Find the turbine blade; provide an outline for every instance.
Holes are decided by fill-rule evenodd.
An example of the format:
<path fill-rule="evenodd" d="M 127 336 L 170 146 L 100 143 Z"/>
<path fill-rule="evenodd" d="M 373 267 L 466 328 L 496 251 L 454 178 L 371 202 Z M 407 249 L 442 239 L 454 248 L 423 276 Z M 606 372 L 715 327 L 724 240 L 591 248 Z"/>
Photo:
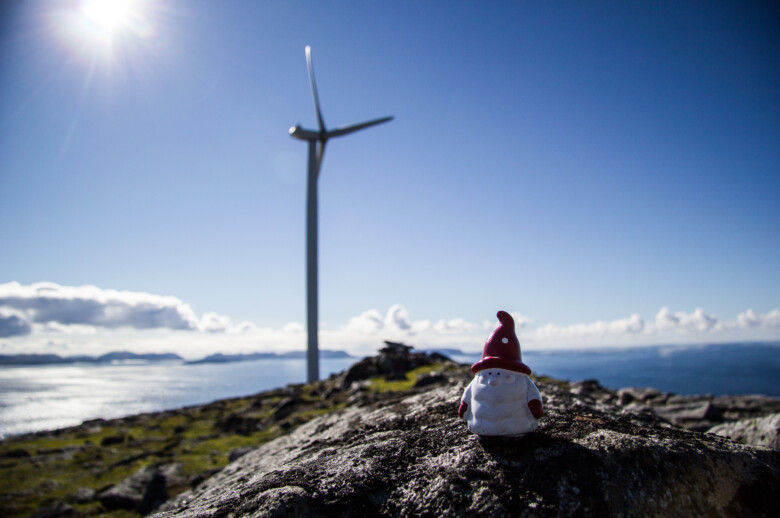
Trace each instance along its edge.
<path fill-rule="evenodd" d="M 315 80 L 310 46 L 306 46 L 305 49 L 308 71 L 313 98 L 320 131 L 322 132 L 326 131 L 324 121 L 321 112 L 319 102 L 317 89 Z"/>
<path fill-rule="evenodd" d="M 393 120 L 394 117 L 390 116 L 361 123 L 346 126 L 342 126 L 326 132 L 325 137 L 328 138 L 346 135 L 347 134 L 376 125 Z"/>
<path fill-rule="evenodd" d="M 317 177 L 318 179 L 321 171 L 321 169 L 322 161 L 324 157 L 324 156 L 326 141 L 321 141 L 319 147 L 316 158 L 317 160 Z"/>

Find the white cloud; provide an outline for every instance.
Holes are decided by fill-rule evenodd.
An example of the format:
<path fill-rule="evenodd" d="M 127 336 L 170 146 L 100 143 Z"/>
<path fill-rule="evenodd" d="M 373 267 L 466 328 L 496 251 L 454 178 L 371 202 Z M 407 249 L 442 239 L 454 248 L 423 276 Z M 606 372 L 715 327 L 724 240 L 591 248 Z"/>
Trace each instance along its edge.
<path fill-rule="evenodd" d="M 759 315 L 750 309 L 740 314 L 733 320 L 722 320 L 698 307 L 692 312 L 679 311 L 673 312 L 667 307 L 662 307 L 657 313 L 652 321 L 646 322 L 638 315 L 634 314 L 627 318 L 561 326 L 549 323 L 536 329 L 523 333 L 521 339 L 535 348 L 541 348 L 549 346 L 566 347 L 652 345 L 658 344 L 693 343 L 753 340 L 775 340 L 780 338 L 780 309 L 774 309 L 764 315 Z"/>
<path fill-rule="evenodd" d="M 765 315 L 757 315 L 752 309 L 748 309 L 747 311 L 738 315 L 737 320 L 738 325 L 744 328 L 755 328 L 760 327 L 773 329 L 780 328 L 780 309 L 774 309 Z"/>
<path fill-rule="evenodd" d="M 32 331 L 32 327 L 25 317 L 24 313 L 13 308 L 5 307 L 0 306 L 0 338 L 5 338 L 15 336 L 22 336 L 30 334 Z"/>
<path fill-rule="evenodd" d="M 417 321 L 412 321 L 412 330 L 414 334 L 424 333 L 430 331 L 433 327 L 433 323 L 429 320 L 421 320 Z"/>
<path fill-rule="evenodd" d="M 780 309 L 774 309 L 766 315 L 762 317 L 762 321 L 764 326 L 776 329 L 780 327 Z"/>
<path fill-rule="evenodd" d="M 138 352 L 172 351 L 191 358 L 218 352 L 230 353 L 299 350 L 306 348 L 306 329 L 299 322 L 291 322 L 279 328 L 259 328 L 249 321 L 234 325 L 229 317 L 209 311 L 198 318 L 189 306 L 178 298 L 135 292 L 108 290 L 92 286 L 70 287 L 46 282 L 24 286 L 17 283 L 0 284 L 0 336 L 4 350 L 16 352 L 44 352 L 50 342 L 61 344 L 74 354 L 100 354 L 113 350 L 129 349 Z M 648 320 L 637 314 L 617 319 L 561 325 L 553 322 L 534 327 L 532 318 L 517 312 L 512 313 L 523 349 L 574 348 L 780 339 L 780 308 L 761 314 L 749 309 L 730 320 L 722 320 L 698 308 L 690 312 L 673 310 L 663 307 Z M 420 348 L 446 347 L 479 352 L 488 336 L 498 325 L 498 320 L 486 320 L 479 324 L 457 316 L 435 320 L 427 319 L 413 320 L 404 306 L 395 303 L 384 313 L 376 309 L 369 309 L 348 319 L 345 324 L 334 328 L 321 324 L 319 332 L 321 348 L 346 350 L 354 354 L 374 354 L 384 340 L 401 341 Z"/>
<path fill-rule="evenodd" d="M 299 334 L 304 332 L 304 328 L 303 325 L 297 322 L 289 322 L 281 329 L 286 333 Z"/>
<path fill-rule="evenodd" d="M 627 318 L 610 321 L 600 321 L 562 326 L 551 324 L 547 324 L 529 333 L 529 336 L 534 339 L 550 340 L 558 338 L 569 339 L 590 339 L 603 337 L 607 335 L 628 335 L 640 333 L 645 330 L 645 322 L 639 315 L 634 314 Z"/>
<path fill-rule="evenodd" d="M 378 309 L 370 309 L 348 319 L 347 323 L 335 330 L 320 330 L 320 341 L 328 348 L 345 348 L 356 354 L 360 353 L 373 354 L 382 344 L 382 340 L 392 340 L 405 342 L 420 348 L 431 347 L 454 347 L 471 345 L 477 343 L 481 347 L 485 337 L 474 336 L 474 331 L 479 332 L 479 326 L 462 318 L 442 319 L 435 322 L 428 320 L 412 320 L 403 305 L 395 304 L 390 307 L 384 315 Z"/>
<path fill-rule="evenodd" d="M 231 325 L 225 329 L 226 332 L 232 334 L 250 334 L 258 331 L 258 328 L 251 322 L 247 321 L 243 321 L 235 325 Z"/>
<path fill-rule="evenodd" d="M 230 318 L 213 312 L 208 312 L 203 315 L 198 325 L 198 329 L 205 332 L 214 333 L 220 333 L 228 331 L 232 326 Z"/>
<path fill-rule="evenodd" d="M 45 324 L 33 324 L 33 328 L 34 332 L 43 331 L 68 335 L 93 335 L 97 333 L 96 327 L 89 325 L 72 324 L 68 325 L 64 325 L 57 322 L 48 322 Z"/>
<path fill-rule="evenodd" d="M 453 318 L 455 319 L 444 320 L 440 320 L 433 325 L 433 330 L 440 333 L 454 333 L 454 334 L 470 332 L 475 330 L 478 326 L 461 318 Z"/>
<path fill-rule="evenodd" d="M 379 311 L 375 309 L 370 309 L 361 313 L 360 315 L 350 318 L 346 325 L 341 328 L 345 331 L 359 333 L 376 333 L 385 327 L 384 319 Z"/>
<path fill-rule="evenodd" d="M 28 335 L 36 325 L 44 325 L 47 330 L 68 333 L 85 333 L 87 327 L 115 329 L 123 328 L 142 329 L 163 329 L 193 331 L 224 332 L 231 328 L 230 318 L 214 313 L 207 313 L 199 320 L 189 305 L 175 297 L 158 295 L 142 292 L 120 291 L 90 286 L 64 286 L 53 283 L 38 283 L 26 286 L 15 282 L 0 285 L 0 336 Z"/>
<path fill-rule="evenodd" d="M 408 311 L 401 304 L 395 304 L 390 307 L 384 316 L 378 309 L 369 309 L 354 317 L 349 318 L 348 322 L 339 329 L 343 332 L 372 335 L 381 334 L 391 337 L 421 337 L 425 338 L 433 334 L 458 335 L 469 335 L 479 331 L 479 325 L 462 318 L 440 319 L 435 322 L 427 319 L 419 320 L 412 320 L 409 316 Z M 518 330 L 533 320 L 528 317 L 516 312 L 512 314 Z M 483 327 L 488 330 L 494 330 L 500 323 L 496 320 L 491 322 L 485 320 Z"/>
<path fill-rule="evenodd" d="M 749 328 L 760 326 L 761 322 L 759 318 L 750 307 L 747 311 L 738 315 L 737 320 L 738 324 L 742 327 Z"/>
<path fill-rule="evenodd" d="M 518 312 L 509 312 L 515 323 L 515 327 L 516 331 L 518 331 L 525 327 L 532 322 L 534 322 L 532 318 Z M 487 320 L 483 321 L 483 328 L 488 331 L 494 330 L 498 326 L 498 322 L 495 318 L 494 320 Z"/>
<path fill-rule="evenodd" d="M 534 321 L 533 319 L 527 316 L 517 312 L 510 312 L 511 317 L 512 316 L 515 323 L 515 328 L 518 330 L 523 328 L 527 325 Z"/>
<path fill-rule="evenodd" d="M 406 310 L 403 306 L 397 304 L 390 307 L 387 313 L 384 323 L 386 328 L 393 330 L 404 331 L 412 330 L 412 324 L 410 323 L 408 314 Z"/>
<path fill-rule="evenodd" d="M 672 314 L 668 307 L 664 307 L 656 314 L 655 321 L 655 325 L 658 331 L 671 330 L 675 330 L 689 332 L 694 331 L 705 332 L 715 327 L 718 323 L 717 317 L 704 313 L 703 309 L 699 308 L 695 309 L 693 313 L 677 312 Z"/>
<path fill-rule="evenodd" d="M 478 326 L 461 318 L 441 319 L 433 323 L 429 320 L 414 321 L 410 319 L 407 311 L 402 305 L 396 304 L 389 308 L 385 316 L 376 309 L 369 309 L 357 316 L 351 317 L 345 325 L 341 327 L 341 331 L 360 334 L 374 335 L 381 333 L 390 337 L 397 337 L 401 336 L 412 337 L 422 334 L 432 332 L 450 334 L 456 334 L 469 332 L 475 330 Z"/>

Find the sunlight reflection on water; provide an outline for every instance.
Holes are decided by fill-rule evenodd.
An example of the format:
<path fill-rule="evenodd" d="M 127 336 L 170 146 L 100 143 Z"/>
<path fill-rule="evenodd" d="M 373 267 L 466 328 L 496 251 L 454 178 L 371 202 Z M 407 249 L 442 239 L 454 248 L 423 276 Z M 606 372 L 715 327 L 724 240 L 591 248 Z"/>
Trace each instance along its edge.
<path fill-rule="evenodd" d="M 141 364 L 121 364 L 99 365 L 91 364 L 0 367 L 0 437 L 34 431 L 53 429 L 80 424 L 84 420 L 99 418 L 111 418 L 205 403 L 224 398 L 244 396 L 293 383 L 302 383 L 305 377 L 305 361 L 300 359 L 275 359 L 233 363 L 188 365 L 178 361 Z M 320 368 L 324 376 L 342 371 L 357 360 L 356 358 L 322 360 Z"/>
<path fill-rule="evenodd" d="M 249 395 L 293 383 L 302 383 L 305 378 L 305 361 L 301 359 L 275 359 L 233 363 L 187 365 L 181 362 L 100 365 L 88 364 L 21 367 L 0 367 L 0 436 L 71 426 L 94 418 L 111 418 L 205 403 L 221 399 Z M 780 343 L 762 344 L 722 344 L 702 346 L 671 346 L 581 351 L 523 351 L 523 359 L 535 373 L 568 380 L 597 379 L 605 386 L 615 389 L 630 386 L 643 386 L 680 394 L 760 394 L 780 396 Z M 343 371 L 358 358 L 321 360 L 320 369 L 324 376 Z M 480 353 L 452 357 L 461 363 L 472 364 L 480 358 Z"/>

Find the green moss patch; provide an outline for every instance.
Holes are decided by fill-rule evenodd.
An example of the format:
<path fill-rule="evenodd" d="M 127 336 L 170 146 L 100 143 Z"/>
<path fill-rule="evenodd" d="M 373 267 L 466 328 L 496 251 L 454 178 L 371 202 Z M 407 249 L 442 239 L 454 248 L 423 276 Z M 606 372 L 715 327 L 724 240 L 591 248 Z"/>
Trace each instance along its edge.
<path fill-rule="evenodd" d="M 85 503 L 76 498 L 78 491 L 93 490 L 96 495 L 146 466 L 180 463 L 185 483 L 168 490 L 171 497 L 228 464 L 230 452 L 238 448 L 255 447 L 290 432 L 298 426 L 316 417 L 345 407 L 350 394 L 342 390 L 338 378 L 323 381 L 277 389 L 252 396 L 219 401 L 209 404 L 112 420 L 95 420 L 73 428 L 9 438 L 0 443 L 0 517 L 9 518 L 30 516 L 43 506 L 64 502 L 73 507 L 75 516 L 103 516 L 130 517 L 138 515 L 130 511 L 106 511 L 96 498 Z M 422 367 L 408 372 L 403 380 L 370 379 L 367 388 L 376 395 L 396 393 L 411 390 L 419 378 L 448 367 L 442 364 Z"/>
<path fill-rule="evenodd" d="M 433 364 L 414 369 L 407 372 L 404 379 L 398 380 L 388 380 L 382 377 L 371 378 L 368 385 L 369 389 L 377 393 L 396 392 L 405 392 L 411 390 L 420 378 L 435 371 L 447 370 L 448 366 L 443 364 Z"/>

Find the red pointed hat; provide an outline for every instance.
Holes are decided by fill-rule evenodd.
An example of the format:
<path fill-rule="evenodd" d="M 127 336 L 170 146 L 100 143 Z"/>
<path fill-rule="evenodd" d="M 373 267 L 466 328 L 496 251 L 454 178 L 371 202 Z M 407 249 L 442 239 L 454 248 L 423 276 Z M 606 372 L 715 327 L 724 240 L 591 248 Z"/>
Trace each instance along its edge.
<path fill-rule="evenodd" d="M 515 333 L 514 319 L 506 311 L 498 311 L 497 316 L 501 325 L 490 335 L 485 344 L 483 351 L 482 359 L 473 365 L 471 369 L 474 374 L 486 368 L 497 368 L 510 370 L 526 374 L 531 374 L 531 369 L 521 361 L 521 355 L 520 344 Z"/>

